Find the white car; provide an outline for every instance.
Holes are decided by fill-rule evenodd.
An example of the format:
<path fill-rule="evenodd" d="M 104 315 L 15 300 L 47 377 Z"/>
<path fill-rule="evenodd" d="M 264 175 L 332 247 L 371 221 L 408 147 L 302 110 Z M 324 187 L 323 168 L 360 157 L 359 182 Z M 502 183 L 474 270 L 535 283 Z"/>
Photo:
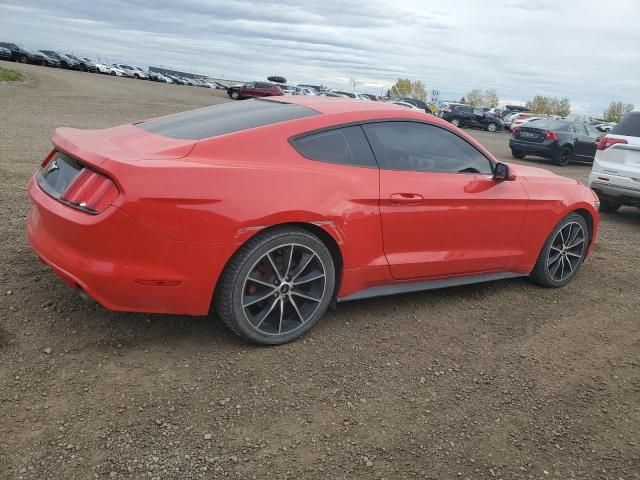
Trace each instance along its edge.
<path fill-rule="evenodd" d="M 399 101 L 393 101 L 392 104 L 400 106 L 421 111 L 425 111 L 414 105 L 412 104 L 407 102 Z"/>
<path fill-rule="evenodd" d="M 118 68 L 109 65 L 98 63 L 96 63 L 96 68 L 98 72 L 99 73 L 111 75 L 116 76 L 126 76 L 124 71 L 123 71 Z"/>
<path fill-rule="evenodd" d="M 589 178 L 588 185 L 598 196 L 601 202 L 600 209 L 606 212 L 615 212 L 620 206 L 625 205 L 640 207 L 640 111 L 634 111 L 622 118 L 620 122 L 607 134 L 600 139 Z"/>
<path fill-rule="evenodd" d="M 534 120 L 537 120 L 543 117 L 538 116 L 532 116 L 524 118 L 520 116 L 511 121 L 510 128 L 513 132 L 514 129 Z"/>
<path fill-rule="evenodd" d="M 113 64 L 113 66 L 119 69 L 124 72 L 124 74 L 128 77 L 139 79 L 148 79 L 148 74 L 141 69 L 140 68 L 125 64 Z"/>

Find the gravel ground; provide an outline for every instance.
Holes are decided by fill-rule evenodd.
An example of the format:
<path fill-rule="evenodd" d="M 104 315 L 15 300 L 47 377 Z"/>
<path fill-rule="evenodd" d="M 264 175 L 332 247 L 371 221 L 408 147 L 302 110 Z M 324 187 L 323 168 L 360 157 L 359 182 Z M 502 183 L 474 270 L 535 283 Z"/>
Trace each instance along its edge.
<path fill-rule="evenodd" d="M 85 304 L 32 255 L 23 235 L 28 203 L 24 185 L 51 147 L 48 136 L 55 126 L 106 127 L 222 101 L 225 95 L 208 90 L 2 63 L 28 75 L 25 84 L 0 84 L 1 127 L 0 320 L 0 478 L 51 479 L 119 478 L 348 479 L 640 479 L 640 325 L 639 320 L 640 210 L 625 208 L 615 215 L 603 215 L 598 246 L 576 279 L 562 290 L 547 290 L 516 280 L 340 304 L 304 339 L 278 348 L 258 348 L 242 343 L 215 319 L 115 313 Z M 492 152 L 508 161 L 507 135 L 473 132 Z M 584 181 L 590 168 L 579 165 L 551 169 Z"/>

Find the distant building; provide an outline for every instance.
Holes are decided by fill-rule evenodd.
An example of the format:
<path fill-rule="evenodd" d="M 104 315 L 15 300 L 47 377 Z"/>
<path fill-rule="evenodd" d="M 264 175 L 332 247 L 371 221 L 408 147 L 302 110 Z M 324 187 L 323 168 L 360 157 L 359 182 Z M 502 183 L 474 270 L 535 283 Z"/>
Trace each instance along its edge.
<path fill-rule="evenodd" d="M 149 66 L 149 71 L 165 75 L 165 74 L 172 75 L 176 75 L 182 77 L 197 79 L 207 79 L 208 77 L 207 75 L 203 75 L 185 72 L 177 70 L 171 69 L 167 69 L 159 67 L 155 67 Z"/>

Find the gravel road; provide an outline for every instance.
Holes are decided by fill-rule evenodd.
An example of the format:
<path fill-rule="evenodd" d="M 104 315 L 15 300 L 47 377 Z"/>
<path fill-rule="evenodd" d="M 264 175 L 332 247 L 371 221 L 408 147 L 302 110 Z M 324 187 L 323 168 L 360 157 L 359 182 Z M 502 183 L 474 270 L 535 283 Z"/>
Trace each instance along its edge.
<path fill-rule="evenodd" d="M 24 224 L 29 205 L 25 185 L 50 148 L 49 136 L 55 126 L 108 127 L 227 100 L 223 94 L 200 88 L 168 85 L 0 62 L 27 74 L 24 84 L 0 84 L 1 135 L 0 140 L 0 210 L 0 479 L 48 479 L 125 478 L 158 479 L 226 478 L 237 479 L 640 479 L 640 210 L 625 208 L 615 215 L 603 215 L 598 246 L 576 279 L 562 290 L 541 289 L 521 279 L 341 304 L 300 341 L 276 348 L 257 348 L 240 342 L 217 319 L 114 313 L 84 303 L 38 261 L 25 242 Z M 507 135 L 473 132 L 492 152 L 508 161 Z M 576 165 L 552 170 L 585 180 L 590 167 Z M 548 166 L 545 162 L 526 159 L 522 163 Z"/>

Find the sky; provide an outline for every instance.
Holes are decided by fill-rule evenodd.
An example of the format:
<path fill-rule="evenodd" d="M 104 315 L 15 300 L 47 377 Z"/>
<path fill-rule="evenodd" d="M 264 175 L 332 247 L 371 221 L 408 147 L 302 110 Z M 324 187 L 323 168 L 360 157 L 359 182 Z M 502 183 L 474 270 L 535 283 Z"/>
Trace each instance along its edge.
<path fill-rule="evenodd" d="M 271 75 L 283 75 L 292 83 L 324 84 L 336 88 L 349 88 L 353 79 L 357 91 L 380 94 L 401 77 L 423 81 L 428 90 L 439 90 L 441 99 L 457 100 L 472 88 L 495 89 L 502 101 L 524 102 L 537 94 L 570 98 L 573 113 L 599 115 L 613 99 L 640 106 L 640 0 L 392 0 L 277 0 L 272 2 L 257 0 L 16 0 L 0 0 L 0 41 L 11 41 L 32 49 L 51 49 L 83 55 L 108 63 L 132 63 L 142 66 L 161 66 L 233 80 L 262 80 Z"/>

